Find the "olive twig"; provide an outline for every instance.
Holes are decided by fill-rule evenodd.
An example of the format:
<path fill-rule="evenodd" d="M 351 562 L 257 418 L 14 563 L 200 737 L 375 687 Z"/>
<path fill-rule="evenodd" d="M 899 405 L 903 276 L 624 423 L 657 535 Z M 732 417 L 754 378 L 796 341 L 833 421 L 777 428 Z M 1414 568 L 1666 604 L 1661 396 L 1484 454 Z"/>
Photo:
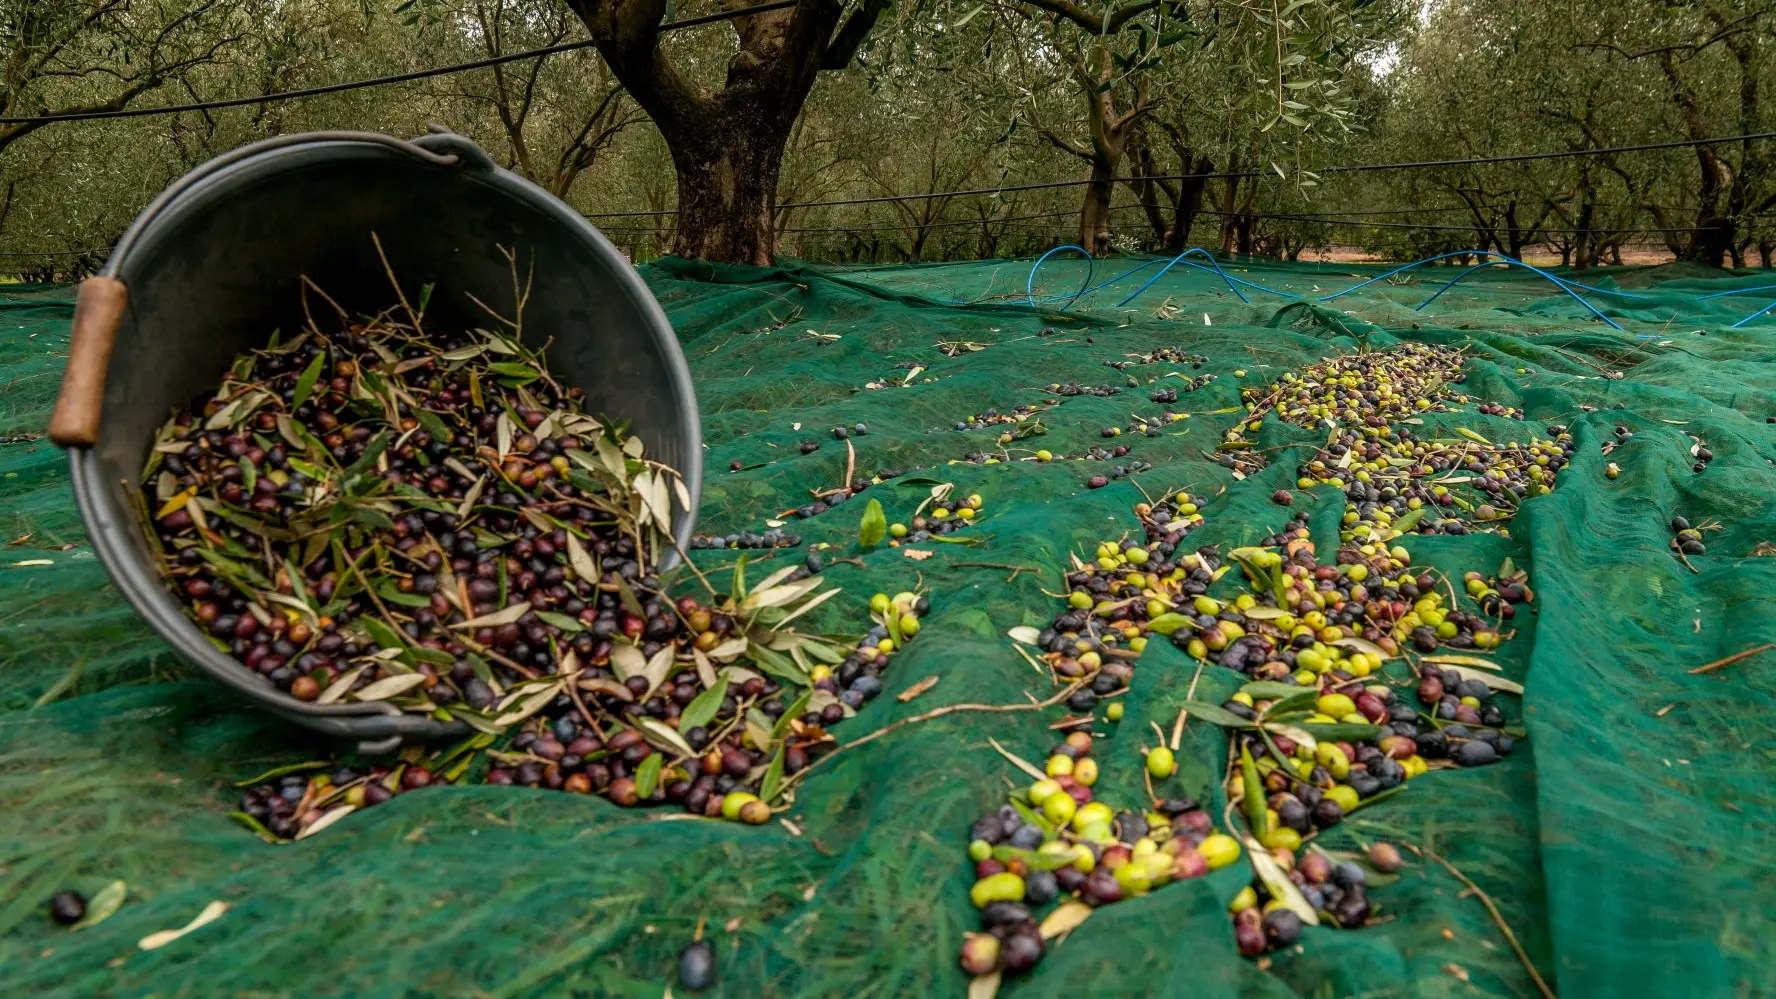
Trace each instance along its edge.
<path fill-rule="evenodd" d="M 411 321 L 416 332 L 423 332 L 420 313 L 416 312 L 413 307 L 408 301 L 388 259 L 379 238 L 378 234 L 373 231 L 370 236 L 399 301 Z"/>
<path fill-rule="evenodd" d="M 1400 843 L 1415 854 L 1435 861 L 1457 879 L 1481 901 L 1545 999 L 1557 999 L 1556 995 L 1541 976 L 1489 895 L 1446 859 L 1436 853 L 1401 838 Z"/>
<path fill-rule="evenodd" d="M 1041 568 L 1000 563 L 980 562 L 954 562 L 951 567 L 968 567 L 1010 570 L 1011 574 L 1005 582 L 1014 582 L 1018 575 L 1026 572 L 1039 575 L 1043 572 Z"/>
<path fill-rule="evenodd" d="M 1188 720 L 1188 713 L 1186 708 L 1181 706 L 1173 727 L 1170 742 L 1170 748 L 1175 752 L 1179 749 L 1183 732 Z M 1196 691 L 1205 663 L 1199 660 L 1189 687 L 1186 693 L 1186 702 L 1194 700 Z"/>
<path fill-rule="evenodd" d="M 1710 673 L 1747 658 L 1754 656 L 1771 649 L 1776 648 L 1776 643 L 1765 643 L 1765 644 L 1737 653 L 1687 671 L 1690 675 L 1696 675 Z"/>
<path fill-rule="evenodd" d="M 963 703 L 947 705 L 922 714 L 902 719 L 859 738 L 839 746 L 831 752 L 811 762 L 798 776 L 803 776 L 845 750 L 860 746 L 908 725 L 936 719 L 949 714 L 966 711 L 994 713 L 1006 713 L 1038 710 L 1048 708 L 1060 703 L 1084 686 L 1087 680 L 1081 679 L 1047 700 L 1025 704 L 995 705 L 972 703 Z"/>
<path fill-rule="evenodd" d="M 703 573 L 695 564 L 685 550 L 681 543 L 675 538 L 673 542 L 673 548 L 679 555 L 684 565 L 691 571 L 712 597 L 722 596 L 713 586 Z"/>

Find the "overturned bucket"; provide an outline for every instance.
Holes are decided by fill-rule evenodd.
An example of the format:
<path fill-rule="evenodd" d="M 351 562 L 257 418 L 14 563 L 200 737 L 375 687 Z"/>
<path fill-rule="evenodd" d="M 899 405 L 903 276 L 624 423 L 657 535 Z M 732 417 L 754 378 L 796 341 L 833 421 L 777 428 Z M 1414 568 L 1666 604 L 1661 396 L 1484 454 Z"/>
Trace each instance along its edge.
<path fill-rule="evenodd" d="M 306 326 L 299 279 L 305 275 L 352 314 L 378 314 L 394 292 L 371 233 L 404 286 L 434 285 L 426 316 L 436 328 L 472 329 L 489 321 L 476 302 L 511 302 L 514 277 L 509 251 L 517 254 L 533 287 L 524 311 L 524 340 L 545 350 L 550 369 L 584 391 L 588 411 L 624 421 L 656 459 L 680 471 L 692 508 L 674 515 L 674 534 L 682 548 L 693 530 L 701 480 L 701 430 L 689 371 L 670 324 L 626 258 L 577 212 L 542 189 L 493 163 L 484 151 L 463 137 L 437 130 L 412 142 L 374 133 L 319 132 L 273 138 L 219 156 L 179 179 L 149 205 L 125 233 L 102 271 L 79 290 L 68 366 L 49 432 L 66 449 L 78 505 L 99 559 L 131 605 L 185 659 L 269 710 L 324 734 L 358 740 L 367 751 L 466 731 L 460 722 L 443 723 L 378 702 L 318 705 L 293 698 L 212 645 L 167 591 L 132 499 L 157 431 L 174 408 L 216 384 L 234 356 L 264 345 L 274 329 L 291 333 Z"/>

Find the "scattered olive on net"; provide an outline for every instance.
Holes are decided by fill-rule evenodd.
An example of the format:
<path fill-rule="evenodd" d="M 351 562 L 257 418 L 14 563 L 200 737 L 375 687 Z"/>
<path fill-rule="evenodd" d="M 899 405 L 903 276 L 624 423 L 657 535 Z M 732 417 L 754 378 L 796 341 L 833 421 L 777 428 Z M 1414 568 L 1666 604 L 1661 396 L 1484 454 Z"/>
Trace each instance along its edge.
<path fill-rule="evenodd" d="M 715 956 L 713 948 L 705 941 L 699 940 L 688 945 L 681 951 L 678 961 L 678 977 L 680 985 L 689 991 L 701 991 L 711 986 L 715 978 Z"/>
<path fill-rule="evenodd" d="M 1676 516 L 1670 520 L 1670 528 L 1673 535 L 1669 543 L 1674 556 L 1680 559 L 1684 559 L 1692 555 L 1707 555 L 1707 548 L 1702 539 L 1705 531 L 1718 530 L 1721 525 L 1713 519 L 1704 520 L 1693 524 L 1686 517 Z"/>
<path fill-rule="evenodd" d="M 86 899 L 77 892 L 66 890 L 54 892 L 49 901 L 49 916 L 55 922 L 62 925 L 71 925 L 80 921 L 85 916 L 87 908 Z"/>
<path fill-rule="evenodd" d="M 968 869 L 974 879 L 969 895 L 979 914 L 981 932 L 966 935 L 958 963 L 971 976 L 1025 973 L 1042 959 L 1046 950 L 1041 912 L 1050 905 L 1097 908 L 1144 895 L 1172 882 L 1192 879 L 1237 861 L 1242 848 L 1232 837 L 1214 832 L 1213 816 L 1190 800 L 1162 799 L 1148 812 L 1117 811 L 1098 799 L 1090 785 L 1080 781 L 1081 767 L 1090 762 L 1095 773 L 1094 738 L 1076 730 L 1051 751 L 1045 770 L 1051 775 L 1010 793 L 1007 803 L 979 817 L 969 828 Z M 1146 754 L 1148 777 L 1156 784 L 1176 771 L 1168 749 L 1156 746 Z"/>
<path fill-rule="evenodd" d="M 1156 635 L 1196 659 L 1244 673 L 1248 680 L 1220 709 L 1245 724 L 1285 710 L 1288 730 L 1232 729 L 1238 760 L 1227 794 L 1255 801 L 1244 789 L 1258 788 L 1265 798 L 1244 810 L 1248 833 L 1273 853 L 1293 889 L 1255 879 L 1231 908 L 1238 947 L 1252 957 L 1296 942 L 1309 912 L 1323 925 L 1360 928 L 1374 915 L 1363 867 L 1322 854 L 1318 838 L 1433 769 L 1486 765 L 1510 754 L 1515 742 L 1488 672 L 1461 661 L 1507 640 L 1511 620 L 1534 600 L 1525 572 L 1505 563 L 1496 574 L 1469 572 L 1457 583 L 1413 562 L 1400 540 L 1413 531 L 1501 530 L 1521 501 L 1547 493 L 1570 460 L 1573 439 L 1562 425 L 1524 443 L 1450 445 L 1417 440 L 1388 421 L 1474 402 L 1449 388 L 1462 380 L 1459 353 L 1412 346 L 1326 362 L 1304 375 L 1288 374 L 1248 399 L 1254 406 L 1268 399 L 1290 423 L 1332 423 L 1328 443 L 1298 470 L 1298 488 L 1339 487 L 1346 503 L 1335 549 L 1321 557 L 1302 511 L 1275 534 L 1224 556 L 1245 575 L 1247 590 L 1223 594 L 1221 557 L 1214 548 L 1191 550 L 1185 538 L 1204 516 L 1190 493 L 1167 494 L 1134 507 L 1147 537 L 1106 542 L 1066 576 L 1065 607 L 1036 638 L 1057 683 L 1075 684 L 1065 706 L 1078 710 L 1126 682 L 1140 652 Z M 1090 798 L 1074 794 L 1081 762 L 1076 753 L 1056 752 L 1044 770 L 1066 796 L 1045 797 L 1035 810 L 1050 822 L 1075 823 Z M 1088 904 L 1106 904 L 1129 893 L 1131 875 L 1100 873 L 1097 865 L 1056 879 Z M 1418 653 L 1415 706 L 1382 674 L 1406 649 Z M 1423 480 L 1472 478 L 1478 504 Z M 1399 852 L 1380 843 L 1367 860 L 1376 871 L 1398 870 Z M 1158 747 L 1146 754 L 1149 775 L 1171 774 L 1176 761 Z M 1228 437 L 1242 442 L 1261 426 L 1263 414 L 1250 411 Z M 1520 419 L 1508 406 L 1481 401 L 1474 407 L 1487 415 Z M 1129 865 L 1117 846 L 1102 851 L 1114 873 Z M 1197 848 L 1215 866 L 1216 848 L 1206 839 Z"/>

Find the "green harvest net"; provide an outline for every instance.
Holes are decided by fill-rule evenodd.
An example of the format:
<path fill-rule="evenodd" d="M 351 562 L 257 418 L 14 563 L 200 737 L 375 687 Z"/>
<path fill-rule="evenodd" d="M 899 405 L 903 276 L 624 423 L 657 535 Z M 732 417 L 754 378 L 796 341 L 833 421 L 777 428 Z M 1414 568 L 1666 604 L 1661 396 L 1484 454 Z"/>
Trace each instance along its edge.
<path fill-rule="evenodd" d="M 1407 538 L 1415 560 L 1448 572 L 1494 571 L 1507 556 L 1529 571 L 1537 599 L 1497 658 L 1528 687 L 1520 707 L 1530 737 L 1497 766 L 1431 773 L 1325 836 L 1405 839 L 1442 854 L 1487 893 L 1542 974 L 1562 997 L 1776 995 L 1775 825 L 1776 663 L 1759 656 L 1702 676 L 1687 670 L 1776 637 L 1776 560 L 1755 554 L 1776 535 L 1776 319 L 1727 328 L 1767 298 L 1694 299 L 1758 280 L 1670 268 L 1591 277 L 1650 298 L 1597 299 L 1628 332 L 1612 331 L 1572 298 L 1520 273 L 1478 273 L 1421 313 L 1412 310 L 1442 279 L 1394 279 L 1315 308 L 1262 294 L 1242 305 L 1213 274 L 1175 269 L 1124 309 L 1133 281 L 1086 296 L 1068 313 L 1022 308 L 1027 261 L 845 270 L 720 268 L 667 261 L 643 269 L 679 333 L 695 377 L 708 445 L 702 531 L 751 530 L 843 476 L 846 454 L 829 429 L 866 421 L 858 468 L 924 468 L 868 491 L 903 521 L 938 479 L 985 496 L 987 517 L 921 562 L 885 547 L 825 570 L 846 592 L 822 608 L 824 629 L 851 628 L 870 593 L 930 586 L 933 612 L 885 676 L 890 696 L 937 676 L 916 700 L 882 696 L 837 730 L 844 740 L 952 702 L 1011 704 L 1053 689 L 1013 651 L 1005 630 L 1051 620 L 1067 554 L 1138 529 L 1130 480 L 1087 491 L 1100 462 L 946 464 L 989 446 L 996 431 L 950 429 L 971 414 L 1038 401 L 1048 383 L 1125 384 L 1104 362 L 1167 344 L 1205 355 L 1218 379 L 1167 408 L 1195 413 L 1157 438 L 1130 438 L 1147 492 L 1183 488 L 1210 498 L 1191 544 L 1251 544 L 1289 516 L 1269 495 L 1294 477 L 1291 457 L 1242 482 L 1205 456 L 1233 423 L 1239 387 L 1338 352 L 1414 339 L 1469 351 L 1467 393 L 1572 426 L 1579 447 L 1554 494 L 1526 502 L 1509 535 Z M 901 728 L 824 764 L 797 793 L 797 827 L 666 820 L 590 797 L 477 785 L 405 795 L 291 846 L 266 845 L 229 821 L 237 779 L 325 752 L 312 738 L 191 677 L 119 599 L 84 541 L 61 455 L 41 437 L 67 345 L 68 290 L 16 287 L 0 298 L 0 523 L 10 544 L 0 559 L 0 981 L 10 996 L 662 996 L 677 953 L 706 918 L 723 996 L 959 996 L 958 945 L 976 926 L 963 850 L 969 824 L 1023 779 L 986 741 L 1038 760 L 1054 740 L 1052 712 L 958 713 Z M 1480 901 L 1438 865 L 1418 861 L 1372 895 L 1385 922 L 1356 932 L 1317 928 L 1263 966 L 1237 956 L 1224 905 L 1250 875 L 1244 863 L 1101 910 L 1002 996 L 1533 996 L 1537 990 Z M 1141 803 L 1140 747 L 1154 721 L 1169 727 L 1194 671 L 1182 654 L 1156 641 L 1102 749 L 1101 798 Z M 1148 405 L 1145 385 L 1110 398 L 1073 397 L 1043 415 L 1047 436 L 1015 444 L 1077 453 Z M 104 924 L 71 933 L 42 917 L 53 889 L 93 891 L 122 878 L 130 901 Z M 1345 288 L 1375 269 L 1299 264 L 1240 267 L 1234 275 L 1303 296 Z M 1178 789 L 1217 801 L 1225 741 L 1201 721 L 1187 729 Z M 848 505 L 790 527 L 838 557 L 855 553 L 859 508 Z M 1669 554 L 1669 517 L 1719 520 L 1692 572 Z M 1427 434 L 1465 427 L 1499 441 L 1522 435 L 1524 424 L 1476 413 L 1430 414 Z M 232 906 L 218 921 L 157 951 L 136 949 L 143 935 L 184 925 L 215 899 Z M 1037 276 L 1039 298 L 1089 285 L 1082 262 L 1050 261 Z M 1335 525 L 1343 497 L 1326 488 L 1297 494 L 1321 537 Z M 911 364 L 928 369 L 910 388 L 864 389 Z M 1693 473 L 1686 433 L 1704 437 L 1717 459 Z M 1224 697 L 1232 674 L 1213 667 L 1199 698 Z M 1599 450 L 1620 422 L 1637 434 L 1607 458 Z M 718 574 L 734 553 L 706 550 L 697 561 Z M 988 345 L 950 358 L 939 340 Z"/>

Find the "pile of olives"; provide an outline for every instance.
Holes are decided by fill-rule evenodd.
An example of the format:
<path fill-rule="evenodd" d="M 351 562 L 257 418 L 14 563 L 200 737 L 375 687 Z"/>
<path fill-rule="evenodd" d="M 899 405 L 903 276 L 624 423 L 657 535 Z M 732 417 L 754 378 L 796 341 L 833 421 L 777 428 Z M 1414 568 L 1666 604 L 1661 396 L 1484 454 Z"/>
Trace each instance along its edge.
<path fill-rule="evenodd" d="M 1165 346 L 1145 354 L 1136 354 L 1126 355 L 1126 359 L 1118 361 L 1104 361 L 1106 366 L 1119 370 L 1125 370 L 1130 367 L 1160 363 L 1177 364 L 1190 364 L 1194 368 L 1201 368 L 1209 359 L 1205 356 L 1188 352 L 1176 347 Z"/>
<path fill-rule="evenodd" d="M 1005 805 L 981 817 L 971 826 L 968 854 L 974 880 L 969 896 L 980 914 L 981 932 L 966 935 L 959 961 L 970 975 L 1026 972 L 1044 957 L 1049 927 L 1039 924 L 1038 914 L 1053 903 L 1100 907 L 1145 894 L 1172 882 L 1191 879 L 1234 862 L 1242 852 L 1237 839 L 1215 830 L 1213 815 L 1193 801 L 1167 797 L 1145 810 L 1116 810 L 1093 797 L 1100 771 L 1091 735 L 1076 730 L 1052 750 L 1043 769 L 1048 776 L 1012 793 Z M 1176 768 L 1170 750 L 1160 745 L 1146 753 L 1146 768 L 1155 782 L 1171 776 Z"/>

